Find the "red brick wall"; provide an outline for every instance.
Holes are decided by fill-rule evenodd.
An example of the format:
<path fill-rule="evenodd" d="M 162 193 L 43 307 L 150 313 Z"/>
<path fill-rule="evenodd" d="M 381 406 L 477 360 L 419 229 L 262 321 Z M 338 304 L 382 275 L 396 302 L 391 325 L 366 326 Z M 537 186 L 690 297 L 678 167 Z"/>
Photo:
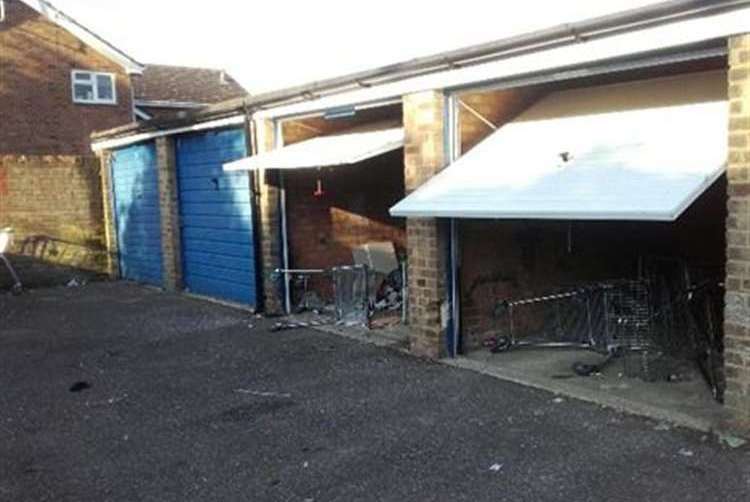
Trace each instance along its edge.
<path fill-rule="evenodd" d="M 461 311 L 465 350 L 479 348 L 483 339 L 501 328 L 491 313 L 498 300 L 545 294 L 565 287 L 595 281 L 637 277 L 639 256 L 676 256 L 698 264 L 723 266 L 725 243 L 723 222 L 726 216 L 726 181 L 722 179 L 700 198 L 674 223 L 640 222 L 575 222 L 572 227 L 571 252 L 568 252 L 568 222 L 473 220 L 462 220 L 460 225 L 461 255 Z"/>
<path fill-rule="evenodd" d="M 15 245 L 13 251 L 38 258 L 43 261 L 58 263 L 96 270 L 104 270 L 106 266 L 100 168 L 97 159 L 89 157 L 61 156 L 25 156 L 17 157 L 0 155 L 0 227 L 11 226 L 15 232 Z"/>
<path fill-rule="evenodd" d="M 5 0 L 6 18 L 0 26 L 0 126 L 0 154 L 55 155 L 91 155 L 89 137 L 92 131 L 111 128 L 131 121 L 131 91 L 129 78 L 120 67 L 84 44 L 68 32 L 49 21 L 18 0 Z M 118 105 L 85 105 L 72 103 L 71 69 L 80 69 L 116 73 Z"/>
<path fill-rule="evenodd" d="M 358 245 L 372 241 L 393 241 L 398 251 L 405 251 L 406 246 L 405 225 L 403 219 L 391 218 L 387 211 L 404 196 L 403 149 L 354 165 L 349 166 L 292 172 L 285 174 L 285 186 L 287 190 L 287 214 L 290 251 L 290 263 L 293 268 L 326 268 L 336 265 L 352 264 L 352 249 Z M 319 178 L 325 195 L 317 197 L 313 194 Z M 318 282 L 322 294 L 330 293 L 324 283 Z"/>

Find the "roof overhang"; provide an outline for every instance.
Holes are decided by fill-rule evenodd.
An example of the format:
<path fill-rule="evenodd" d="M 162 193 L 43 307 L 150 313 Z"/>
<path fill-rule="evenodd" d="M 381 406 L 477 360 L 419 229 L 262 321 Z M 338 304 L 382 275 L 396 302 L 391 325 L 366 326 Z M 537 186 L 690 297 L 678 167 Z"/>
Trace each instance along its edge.
<path fill-rule="evenodd" d="M 574 69 L 564 78 L 572 78 L 581 73 L 580 69 L 615 61 L 638 60 L 650 61 L 652 65 L 659 64 L 661 54 L 665 63 L 699 57 L 708 57 L 726 53 L 726 38 L 731 35 L 750 32 L 750 6 L 730 11 L 724 11 L 703 17 L 696 17 L 601 37 L 586 37 L 550 48 L 524 52 L 520 55 L 504 57 L 491 62 L 456 68 L 379 85 L 371 85 L 365 88 L 293 104 L 272 107 L 256 112 L 257 118 L 276 118 L 307 114 L 327 109 L 381 101 L 427 90 L 441 90 L 450 92 L 495 84 L 501 86 L 510 80 L 514 86 L 526 85 L 518 80 L 531 79 L 542 74 L 548 76 Z M 708 51 L 693 49 L 712 41 L 717 41 L 719 48 Z"/>
<path fill-rule="evenodd" d="M 215 129 L 234 126 L 244 125 L 246 121 L 245 115 L 236 115 L 215 120 L 174 128 L 167 130 L 158 130 L 135 134 L 128 136 L 92 142 L 92 151 L 98 152 L 120 148 L 129 145 L 152 140 L 162 137 L 192 132 Z"/>
<path fill-rule="evenodd" d="M 182 123 L 206 121 L 252 110 L 255 117 L 273 119 L 313 115 L 338 107 L 365 106 L 398 100 L 405 95 L 425 90 L 454 91 L 485 86 L 518 87 L 544 81 L 555 81 L 590 76 L 593 71 L 604 72 L 658 65 L 726 55 L 726 38 L 732 35 L 750 32 L 750 0 L 724 0 L 718 1 L 673 0 L 613 14 L 509 37 L 489 43 L 407 61 L 285 89 L 225 101 L 191 113 Z M 171 127 L 171 122 L 156 120 L 149 123 L 94 133 L 94 139 L 112 137 Z"/>
<path fill-rule="evenodd" d="M 673 221 L 725 172 L 728 149 L 726 135 L 728 101 L 716 98 L 710 88 L 697 92 L 697 102 L 689 97 L 657 105 L 660 99 L 676 93 L 679 99 L 681 86 L 689 87 L 690 83 L 672 79 L 671 85 L 659 88 L 649 84 L 641 89 L 642 101 L 634 103 L 628 88 L 608 89 L 567 91 L 551 94 L 525 112 L 517 119 L 501 128 L 391 209 L 393 216 L 464 218 L 588 220 Z M 613 111 L 602 111 L 600 106 L 608 101 Z"/>
<path fill-rule="evenodd" d="M 61 11 L 45 0 L 21 0 L 21 1 L 76 37 L 80 40 L 123 68 L 128 74 L 140 74 L 144 71 L 144 66 L 106 40 L 84 26 L 70 16 Z"/>
<path fill-rule="evenodd" d="M 402 128 L 394 128 L 345 133 L 318 137 L 296 143 L 286 147 L 238 160 L 224 165 L 224 171 L 247 171 L 267 169 L 293 170 L 335 166 L 352 165 L 403 147 L 404 143 L 404 132 Z"/>

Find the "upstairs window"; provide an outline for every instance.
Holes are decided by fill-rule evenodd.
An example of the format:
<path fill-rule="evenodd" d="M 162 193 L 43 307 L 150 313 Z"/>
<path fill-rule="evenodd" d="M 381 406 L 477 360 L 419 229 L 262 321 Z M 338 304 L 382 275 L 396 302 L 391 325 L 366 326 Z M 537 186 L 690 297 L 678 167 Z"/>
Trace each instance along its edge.
<path fill-rule="evenodd" d="M 78 70 L 72 71 L 72 92 L 74 103 L 91 104 L 116 104 L 115 75 L 110 73 L 103 73 Z"/>

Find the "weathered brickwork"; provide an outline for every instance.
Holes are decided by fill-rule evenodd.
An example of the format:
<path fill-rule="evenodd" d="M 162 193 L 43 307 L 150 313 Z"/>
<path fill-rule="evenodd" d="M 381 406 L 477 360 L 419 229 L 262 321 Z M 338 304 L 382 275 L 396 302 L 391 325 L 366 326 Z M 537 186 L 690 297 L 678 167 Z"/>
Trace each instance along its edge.
<path fill-rule="evenodd" d="M 174 139 L 171 137 L 161 137 L 156 139 L 156 146 L 158 169 L 159 193 L 161 224 L 162 259 L 163 273 L 163 287 L 169 291 L 175 291 L 182 288 L 181 246 L 180 238 L 179 201 L 177 187 Z"/>
<path fill-rule="evenodd" d="M 410 350 L 417 355 L 433 358 L 442 356 L 444 351 L 444 337 L 448 310 L 446 273 L 447 247 L 447 228 L 445 222 L 426 218 L 408 218 L 407 225 Z M 405 189 L 408 195 L 445 167 L 444 134 L 445 99 L 442 93 L 429 91 L 405 96 L 403 101 L 405 137 L 404 164 Z"/>
<path fill-rule="evenodd" d="M 281 223 L 279 210 L 280 192 L 277 175 L 272 171 L 259 171 L 257 175 L 257 186 L 259 194 L 258 206 L 260 230 L 259 234 L 260 246 L 262 293 L 263 310 L 268 314 L 275 314 L 283 311 L 283 293 L 282 284 L 278 277 L 274 274 L 274 270 L 282 266 Z M 269 151 L 275 149 L 275 134 L 273 121 L 263 120 L 256 123 L 256 141 L 258 153 Z"/>
<path fill-rule="evenodd" d="M 13 252 L 31 256 L 43 261 L 73 266 L 103 272 L 106 268 L 106 248 L 104 244 L 104 235 L 100 169 L 96 157 L 64 156 L 7 156 L 0 156 L 0 226 L 13 228 L 15 233 Z"/>
<path fill-rule="evenodd" d="M 68 32 L 48 20 L 18 0 L 5 0 L 5 19 L 0 27 L 0 127 L 0 154 L 53 155 L 91 155 L 89 137 L 91 132 L 119 126 L 132 120 L 130 79 L 121 67 L 87 46 Z M 91 105 L 77 104 L 72 102 L 71 73 L 72 69 L 79 69 L 115 73 L 117 105 Z"/>
<path fill-rule="evenodd" d="M 729 38 L 729 94 L 730 108 L 728 173 L 729 193 L 727 227 L 727 264 L 725 330 L 725 358 L 727 382 L 726 405 L 733 411 L 736 418 L 745 426 L 750 426 L 750 34 Z"/>

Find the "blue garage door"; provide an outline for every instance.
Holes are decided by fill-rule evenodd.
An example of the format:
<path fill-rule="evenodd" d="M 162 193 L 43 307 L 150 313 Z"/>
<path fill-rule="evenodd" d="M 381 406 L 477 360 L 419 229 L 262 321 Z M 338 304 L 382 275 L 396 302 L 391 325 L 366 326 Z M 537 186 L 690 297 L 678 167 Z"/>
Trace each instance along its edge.
<path fill-rule="evenodd" d="M 182 248 L 183 279 L 187 290 L 194 293 L 256 306 L 257 290 L 253 222 L 253 209 L 249 176 L 246 172 L 224 173 L 223 163 L 245 157 L 247 152 L 245 134 L 241 128 L 217 131 L 204 132 L 178 137 L 176 149 Z"/>
<path fill-rule="evenodd" d="M 112 166 L 113 201 L 118 244 L 120 272 L 123 278 L 160 286 L 162 282 L 162 260 L 157 162 L 154 142 L 131 146 L 113 152 Z"/>

